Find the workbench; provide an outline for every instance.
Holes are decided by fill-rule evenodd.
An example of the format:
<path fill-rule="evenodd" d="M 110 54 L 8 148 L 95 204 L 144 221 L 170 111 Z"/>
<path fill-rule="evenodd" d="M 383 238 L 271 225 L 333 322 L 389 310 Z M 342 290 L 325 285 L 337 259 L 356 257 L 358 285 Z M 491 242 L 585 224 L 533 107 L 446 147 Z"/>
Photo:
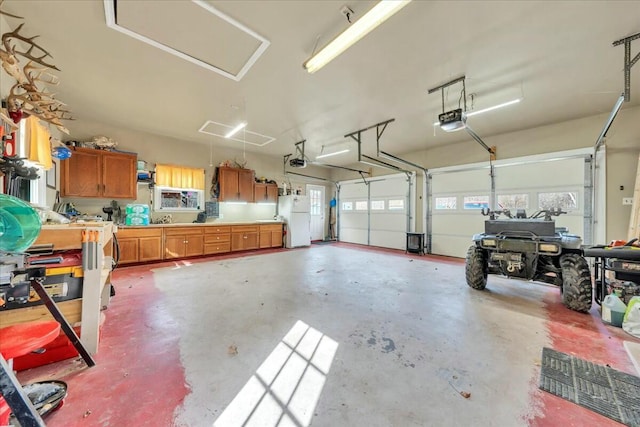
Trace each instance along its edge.
<path fill-rule="evenodd" d="M 79 322 L 81 326 L 80 340 L 91 355 L 96 354 L 98 350 L 99 332 L 102 307 L 108 305 L 110 294 L 110 283 L 113 255 L 113 247 L 112 243 L 114 228 L 111 222 L 92 222 L 57 225 L 44 225 L 34 245 L 53 245 L 53 251 L 82 250 L 83 264 L 82 299 L 61 302 L 57 304 L 59 309 L 71 325 Z M 47 320 L 51 318 L 49 310 L 43 305 L 0 311 L 0 325 L 4 327 L 14 324 L 38 320 Z M 91 252 L 83 241 L 83 234 L 94 236 L 95 243 L 91 247 L 96 250 Z M 91 257 L 90 269 L 88 262 Z"/>

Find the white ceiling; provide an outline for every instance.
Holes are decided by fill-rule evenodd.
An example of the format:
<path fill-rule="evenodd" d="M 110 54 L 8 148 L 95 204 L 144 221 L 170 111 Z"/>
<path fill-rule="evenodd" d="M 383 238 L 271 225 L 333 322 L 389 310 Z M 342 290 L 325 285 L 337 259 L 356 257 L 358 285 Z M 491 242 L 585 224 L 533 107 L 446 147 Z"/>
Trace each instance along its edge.
<path fill-rule="evenodd" d="M 278 156 L 294 152 L 294 142 L 307 139 L 306 153 L 312 157 L 325 145 L 337 143 L 348 133 L 394 117 L 381 140 L 383 149 L 397 155 L 468 138 L 464 133 L 446 134 L 432 126 L 442 108 L 440 94 L 427 95 L 427 90 L 464 74 L 467 78 L 467 94 L 474 94 L 475 110 L 520 97 L 524 100 L 515 106 L 469 118 L 474 130 L 483 137 L 610 111 L 623 88 L 624 47 L 612 47 L 614 40 L 640 32 L 640 2 L 554 1 L 414 1 L 321 70 L 310 76 L 301 66 L 317 45 L 322 46 L 349 25 L 339 9 L 346 4 L 354 10 L 356 19 L 374 5 L 374 1 L 212 1 L 208 3 L 270 41 L 270 46 L 240 81 L 234 81 L 106 27 L 103 1 L 51 1 L 7 0 L 1 9 L 26 17 L 25 35 L 40 34 L 39 42 L 53 54 L 61 82 L 55 91 L 79 120 L 89 119 L 127 128 L 173 137 L 191 143 L 217 144 L 242 148 L 242 143 L 197 132 L 207 120 L 233 125 L 242 120 L 248 121 L 247 130 L 277 139 L 262 147 L 247 145 L 246 150 Z M 247 40 L 234 47 L 237 37 L 219 36 L 226 33 L 201 28 L 205 17 L 173 16 L 176 26 L 162 25 L 169 38 L 172 31 L 183 44 L 186 32 L 207 38 L 213 56 L 224 55 L 223 60 L 237 68 L 246 58 Z M 625 107 L 640 104 L 640 64 L 632 70 L 632 100 Z M 447 109 L 457 107 L 461 85 L 452 86 L 447 94 Z M 375 132 L 366 133 L 364 149 L 368 154 L 375 154 Z M 355 161 L 355 142 L 350 154 L 331 159 L 331 164 Z M 181 1 L 171 3 L 172 15 L 179 14 Z M 640 51 L 640 39 L 632 44 L 632 56 Z M 5 16 L 12 29 L 21 21 Z M 157 24 L 150 31 L 158 32 Z"/>

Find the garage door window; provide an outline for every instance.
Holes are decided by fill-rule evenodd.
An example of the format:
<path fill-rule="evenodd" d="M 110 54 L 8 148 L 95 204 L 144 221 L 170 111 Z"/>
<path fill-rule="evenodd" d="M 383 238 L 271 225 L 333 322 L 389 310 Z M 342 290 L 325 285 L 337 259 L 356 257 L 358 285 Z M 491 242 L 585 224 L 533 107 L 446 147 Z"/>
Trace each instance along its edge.
<path fill-rule="evenodd" d="M 356 201 L 355 204 L 355 210 L 364 211 L 368 210 L 368 203 L 365 199 L 365 201 Z"/>
<path fill-rule="evenodd" d="M 345 211 L 349 211 L 353 210 L 353 203 L 351 202 L 343 202 L 342 205 L 342 210 Z"/>
<path fill-rule="evenodd" d="M 404 208 L 404 200 L 400 199 L 392 199 L 388 201 L 389 205 L 388 209 L 391 210 L 403 210 Z"/>
<path fill-rule="evenodd" d="M 438 210 L 456 210 L 457 208 L 457 197 L 436 197 L 435 200 L 435 209 Z"/>
<path fill-rule="evenodd" d="M 499 208 L 504 209 L 527 209 L 529 204 L 529 200 L 528 194 L 506 194 L 502 195 L 497 195 Z"/>
<path fill-rule="evenodd" d="M 484 208 L 489 208 L 489 195 L 484 195 L 478 196 L 464 196 L 464 210 L 478 210 Z"/>
<path fill-rule="evenodd" d="M 578 210 L 578 196 L 577 192 L 547 192 L 538 194 L 538 203 L 539 209 L 546 209 L 559 208 L 565 210 Z"/>
<path fill-rule="evenodd" d="M 383 200 L 372 200 L 371 203 L 371 210 L 384 210 L 385 208 L 385 201 Z"/>

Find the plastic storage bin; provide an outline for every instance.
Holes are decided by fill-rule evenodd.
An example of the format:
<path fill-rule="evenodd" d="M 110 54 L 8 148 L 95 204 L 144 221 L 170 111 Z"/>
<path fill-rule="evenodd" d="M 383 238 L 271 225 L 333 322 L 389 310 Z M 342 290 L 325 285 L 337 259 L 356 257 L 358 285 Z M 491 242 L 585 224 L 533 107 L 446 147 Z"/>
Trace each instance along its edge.
<path fill-rule="evenodd" d="M 127 204 L 126 207 L 125 213 L 128 215 L 132 214 L 145 215 L 149 215 L 150 211 L 149 205 L 145 204 Z"/>
<path fill-rule="evenodd" d="M 138 225 L 145 225 L 143 226 L 149 225 L 150 221 L 149 215 L 143 214 L 127 214 L 126 217 L 125 221 L 125 225 L 131 225 L 129 226 Z"/>

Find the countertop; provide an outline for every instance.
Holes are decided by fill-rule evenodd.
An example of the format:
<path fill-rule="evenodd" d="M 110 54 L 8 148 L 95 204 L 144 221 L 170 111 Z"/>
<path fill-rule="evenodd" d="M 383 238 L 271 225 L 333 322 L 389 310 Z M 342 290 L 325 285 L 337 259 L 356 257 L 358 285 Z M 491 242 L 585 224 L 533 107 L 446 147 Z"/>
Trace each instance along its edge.
<path fill-rule="evenodd" d="M 139 228 L 150 228 L 156 227 L 160 228 L 171 227 L 179 227 L 222 226 L 241 225 L 282 224 L 285 222 L 281 220 L 260 220 L 250 221 L 246 220 L 244 221 L 217 221 L 201 223 L 182 223 L 160 224 L 150 224 L 145 226 L 141 225 L 129 225 L 131 226 L 123 225 L 118 225 L 118 228 L 128 229 Z"/>

